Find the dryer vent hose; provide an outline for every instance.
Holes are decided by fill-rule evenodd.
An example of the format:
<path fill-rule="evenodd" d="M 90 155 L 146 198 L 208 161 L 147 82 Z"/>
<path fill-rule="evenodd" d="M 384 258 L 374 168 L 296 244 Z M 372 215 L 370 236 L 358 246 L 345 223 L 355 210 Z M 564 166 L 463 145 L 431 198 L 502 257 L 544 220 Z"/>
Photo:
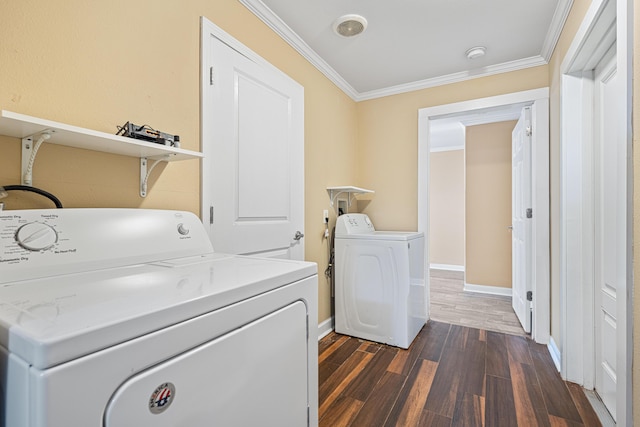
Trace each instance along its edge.
<path fill-rule="evenodd" d="M 22 185 L 8 185 L 0 188 L 0 198 L 6 197 L 6 192 L 9 191 L 15 191 L 15 190 L 32 192 L 38 194 L 51 200 L 55 204 L 56 208 L 63 208 L 62 204 L 58 198 L 52 194 L 44 190 L 34 187 Z"/>

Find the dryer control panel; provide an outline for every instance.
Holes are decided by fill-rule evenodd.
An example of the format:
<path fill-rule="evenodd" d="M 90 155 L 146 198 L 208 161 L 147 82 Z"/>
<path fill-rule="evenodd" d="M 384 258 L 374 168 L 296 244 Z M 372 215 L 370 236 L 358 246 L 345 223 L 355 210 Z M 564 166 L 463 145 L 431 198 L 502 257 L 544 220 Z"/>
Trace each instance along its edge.
<path fill-rule="evenodd" d="M 213 252 L 207 233 L 199 219 L 190 212 L 138 209 L 45 209 L 37 210 L 0 211 L 0 283 L 32 279 L 60 274 L 76 273 L 85 271 L 144 263 L 204 254 Z"/>
<path fill-rule="evenodd" d="M 356 213 L 358 214 L 345 214 L 338 217 L 336 224 L 336 235 L 342 235 L 361 234 L 374 232 L 375 229 L 369 217 L 365 214 Z"/>

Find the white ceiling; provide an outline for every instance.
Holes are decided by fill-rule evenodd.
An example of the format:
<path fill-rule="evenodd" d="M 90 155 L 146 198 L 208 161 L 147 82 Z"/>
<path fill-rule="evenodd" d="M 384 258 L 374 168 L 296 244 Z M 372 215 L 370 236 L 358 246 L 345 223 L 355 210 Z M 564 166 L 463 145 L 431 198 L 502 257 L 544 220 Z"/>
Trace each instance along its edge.
<path fill-rule="evenodd" d="M 347 94 L 357 101 L 465 80 L 476 77 L 546 64 L 552 53 L 573 0 L 239 0 L 262 20 L 279 34 Z M 334 33 L 332 27 L 335 19 L 347 14 L 360 14 L 368 20 L 368 26 L 365 32 L 355 37 L 345 38 Z M 483 46 L 487 49 L 485 57 L 473 60 L 467 59 L 465 52 L 473 46 Z"/>

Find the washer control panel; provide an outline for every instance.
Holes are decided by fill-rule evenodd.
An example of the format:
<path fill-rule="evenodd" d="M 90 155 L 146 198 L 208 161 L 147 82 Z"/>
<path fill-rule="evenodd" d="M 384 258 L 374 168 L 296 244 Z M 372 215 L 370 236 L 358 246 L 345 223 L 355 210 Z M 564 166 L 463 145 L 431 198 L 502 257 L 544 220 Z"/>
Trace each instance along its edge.
<path fill-rule="evenodd" d="M 32 210 L 0 211 L 0 283 L 113 267 L 170 259 L 213 252 L 207 233 L 199 219 L 189 212 L 137 209 L 46 209 Z"/>
<path fill-rule="evenodd" d="M 376 231 L 368 216 L 365 214 L 344 214 L 339 216 L 336 223 L 336 234 L 357 234 L 370 233 Z"/>

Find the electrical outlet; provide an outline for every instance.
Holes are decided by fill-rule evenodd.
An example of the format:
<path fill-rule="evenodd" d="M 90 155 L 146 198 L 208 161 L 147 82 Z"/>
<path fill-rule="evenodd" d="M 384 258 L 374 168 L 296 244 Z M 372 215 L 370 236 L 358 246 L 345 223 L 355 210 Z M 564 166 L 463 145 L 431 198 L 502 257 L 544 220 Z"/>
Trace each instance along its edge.
<path fill-rule="evenodd" d="M 328 223 L 329 221 L 329 211 L 325 209 L 324 211 L 323 209 L 323 223 Z"/>

